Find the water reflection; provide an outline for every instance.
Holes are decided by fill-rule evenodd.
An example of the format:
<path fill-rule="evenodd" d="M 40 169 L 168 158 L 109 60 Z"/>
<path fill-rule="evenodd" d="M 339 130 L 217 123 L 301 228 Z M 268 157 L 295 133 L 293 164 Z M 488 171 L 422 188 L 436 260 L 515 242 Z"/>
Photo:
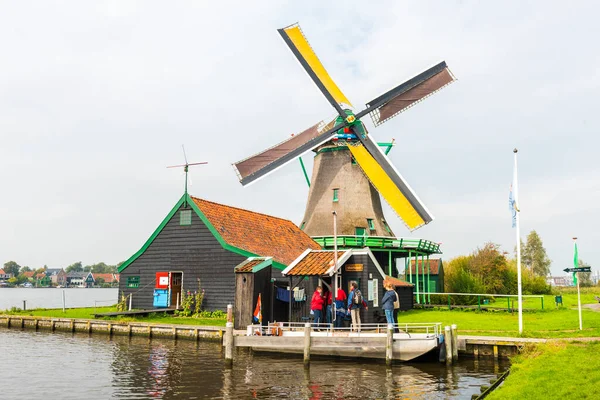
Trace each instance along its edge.
<path fill-rule="evenodd" d="M 304 369 L 301 356 L 268 356 L 241 350 L 236 351 L 233 368 L 224 368 L 221 344 L 206 342 L 175 341 L 113 336 L 110 341 L 104 336 L 9 330 L 0 328 L 0 342 L 3 365 L 13 366 L 4 378 L 19 381 L 19 377 L 32 376 L 31 360 L 35 358 L 38 371 L 52 371 L 52 374 L 35 372 L 36 386 L 28 385 L 28 398 L 96 399 L 113 398 L 143 399 L 156 398 L 278 399 L 283 398 L 303 399 L 438 398 L 459 398 L 470 399 L 471 394 L 478 393 L 480 385 L 486 384 L 496 371 L 503 371 L 506 365 L 483 361 L 465 360 L 450 368 L 438 363 L 399 364 L 387 369 L 383 362 L 313 359 L 310 369 Z M 22 393 L 9 387 L 7 398 L 21 398 Z M 40 357 L 39 348 L 44 348 L 44 356 Z"/>

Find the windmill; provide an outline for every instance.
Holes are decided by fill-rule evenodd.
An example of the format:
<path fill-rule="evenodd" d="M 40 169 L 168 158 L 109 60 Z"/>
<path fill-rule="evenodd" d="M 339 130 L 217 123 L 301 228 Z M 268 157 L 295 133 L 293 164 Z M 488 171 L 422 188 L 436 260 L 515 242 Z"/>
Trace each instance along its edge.
<path fill-rule="evenodd" d="M 188 163 L 188 162 L 185 150 L 184 145 L 182 145 L 182 149 L 184 157 L 185 164 L 168 166 L 165 168 L 179 168 L 183 167 L 185 175 L 185 193 L 187 196 L 188 190 L 188 176 L 189 166 L 202 165 L 209 163 L 207 162 Z"/>
<path fill-rule="evenodd" d="M 331 210 L 338 212 L 338 235 L 394 236 L 384 218 L 379 195 L 384 198 L 405 224 L 412 231 L 432 221 L 432 215 L 366 130 L 361 118 L 369 114 L 375 126 L 382 124 L 456 80 L 445 63 L 441 62 L 409 80 L 368 102 L 362 111 L 355 113 L 350 102 L 331 78 L 310 46 L 298 24 L 277 30 L 314 82 L 338 114 L 333 120 L 322 121 L 270 148 L 233 164 L 242 185 L 247 185 L 272 172 L 312 150 L 316 153 L 306 209 L 301 228 L 311 236 L 332 236 Z"/>

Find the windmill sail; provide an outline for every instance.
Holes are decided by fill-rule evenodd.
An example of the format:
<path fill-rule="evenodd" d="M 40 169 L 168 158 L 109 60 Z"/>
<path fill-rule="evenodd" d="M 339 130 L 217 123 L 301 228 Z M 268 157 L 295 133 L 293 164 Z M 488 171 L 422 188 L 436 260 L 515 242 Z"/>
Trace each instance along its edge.
<path fill-rule="evenodd" d="M 278 144 L 268 149 L 243 160 L 233 164 L 241 184 L 246 185 L 267 174 L 274 171 L 282 166 L 323 143 L 331 139 L 331 136 L 335 130 L 334 127 L 335 119 L 328 123 L 322 121 Z"/>
<path fill-rule="evenodd" d="M 454 76 L 448 68 L 445 62 L 442 62 L 429 69 L 373 100 L 367 103 L 367 108 L 364 113 L 368 112 L 375 126 L 378 126 L 438 91 L 455 80 Z M 357 118 L 363 115 L 363 111 L 357 115 Z"/>
<path fill-rule="evenodd" d="M 352 106 L 347 98 L 332 79 L 309 44 L 298 23 L 278 30 L 278 31 L 306 71 L 328 100 L 336 109 L 341 116 L 346 116 L 340 105 L 345 104 Z"/>
<path fill-rule="evenodd" d="M 380 194 L 403 221 L 410 230 L 412 231 L 432 221 L 434 218 L 401 175 L 393 166 L 385 155 L 368 137 L 362 140 L 363 144 L 359 144 L 354 146 L 348 146 L 354 158 L 370 181 Z"/>

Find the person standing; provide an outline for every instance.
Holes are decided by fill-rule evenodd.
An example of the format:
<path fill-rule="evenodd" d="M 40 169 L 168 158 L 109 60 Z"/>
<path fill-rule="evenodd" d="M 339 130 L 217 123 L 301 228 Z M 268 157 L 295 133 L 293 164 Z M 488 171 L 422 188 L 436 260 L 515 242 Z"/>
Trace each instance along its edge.
<path fill-rule="evenodd" d="M 385 285 L 386 291 L 382 299 L 382 308 L 385 312 L 386 320 L 388 324 L 394 324 L 394 314 L 395 304 L 398 300 L 396 291 L 394 290 L 394 286 L 388 283 Z"/>
<path fill-rule="evenodd" d="M 325 321 L 328 325 L 332 323 L 332 313 L 333 309 L 332 302 L 332 294 L 330 290 L 325 293 L 325 297 L 326 311 Z"/>
<path fill-rule="evenodd" d="M 311 302 L 311 310 L 314 315 L 314 324 L 319 324 L 322 320 L 322 313 L 325 300 L 322 294 L 322 287 L 318 285 L 312 297 Z"/>
<path fill-rule="evenodd" d="M 353 329 L 360 333 L 361 329 L 360 309 L 364 307 L 367 311 L 368 309 L 367 305 L 365 302 L 356 282 L 352 280 L 351 285 L 351 290 L 350 294 L 348 298 L 348 309 L 350 310 L 352 322 Z"/>
<path fill-rule="evenodd" d="M 335 299 L 336 314 L 335 325 L 336 328 L 341 328 L 343 324 L 343 321 L 346 315 L 346 304 L 347 296 L 344 290 L 340 287 L 337 292 Z"/>

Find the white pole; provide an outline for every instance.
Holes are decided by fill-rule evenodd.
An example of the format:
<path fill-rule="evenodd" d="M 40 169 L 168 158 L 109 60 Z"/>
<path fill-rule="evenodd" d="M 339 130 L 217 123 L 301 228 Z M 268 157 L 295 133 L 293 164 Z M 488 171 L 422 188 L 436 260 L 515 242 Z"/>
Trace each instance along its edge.
<path fill-rule="evenodd" d="M 336 321 L 336 308 L 335 299 L 337 295 L 338 289 L 338 274 L 337 265 L 338 261 L 337 252 L 337 216 L 336 211 L 333 211 L 333 221 L 334 253 L 334 272 L 335 270 L 334 277 L 334 293 L 332 293 L 332 321 Z"/>
<path fill-rule="evenodd" d="M 582 330 L 582 312 L 580 294 L 579 274 L 577 271 L 576 275 L 577 281 L 578 301 L 579 322 L 579 329 Z"/>
<path fill-rule="evenodd" d="M 518 198 L 517 165 L 517 153 L 518 151 L 515 147 L 514 151 L 514 175 L 513 182 L 514 200 L 516 211 L 516 233 L 517 251 L 518 295 L 518 316 L 519 334 L 523 333 L 522 304 L 522 288 L 521 265 L 521 260 L 520 221 L 519 214 L 520 214 Z"/>
<path fill-rule="evenodd" d="M 580 294 L 579 273 L 577 272 L 576 271 L 575 275 L 577 282 L 578 302 L 579 323 L 579 329 L 582 330 L 582 316 L 581 305 Z M 572 238 L 574 239 L 575 245 L 576 247 L 576 243 L 577 237 Z M 575 269 L 579 267 L 579 265 L 574 265 Z"/>
<path fill-rule="evenodd" d="M 62 291 L 63 308 L 63 312 L 66 312 L 65 308 L 66 308 L 65 294 L 65 290 Z"/>

